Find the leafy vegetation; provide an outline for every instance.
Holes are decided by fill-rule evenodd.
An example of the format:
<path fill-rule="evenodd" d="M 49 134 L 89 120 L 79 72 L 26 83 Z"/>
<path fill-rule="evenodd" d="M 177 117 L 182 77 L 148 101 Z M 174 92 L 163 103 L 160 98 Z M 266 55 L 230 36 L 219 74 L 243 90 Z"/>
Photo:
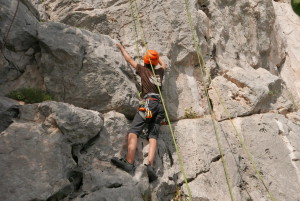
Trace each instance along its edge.
<path fill-rule="evenodd" d="M 48 100 L 53 100 L 53 98 L 51 95 L 40 89 L 30 88 L 22 88 L 11 92 L 8 95 L 7 93 L 7 97 L 20 101 L 24 101 L 26 103 L 37 103 L 42 102 Z"/>

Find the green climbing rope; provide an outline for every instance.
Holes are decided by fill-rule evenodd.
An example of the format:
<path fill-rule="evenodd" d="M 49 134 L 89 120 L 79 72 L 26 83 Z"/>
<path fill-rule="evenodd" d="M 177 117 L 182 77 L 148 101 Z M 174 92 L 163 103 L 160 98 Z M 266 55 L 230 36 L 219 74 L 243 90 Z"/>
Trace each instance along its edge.
<path fill-rule="evenodd" d="M 267 192 L 272 201 L 276 201 L 275 200 L 264 181 L 253 159 L 253 158 L 247 148 L 243 139 L 241 135 L 238 131 L 235 125 L 232 120 L 228 111 L 224 104 L 224 103 L 218 91 L 215 86 L 209 73 L 208 72 L 209 78 L 209 80 L 212 86 L 212 87 L 216 93 L 219 100 L 227 116 L 227 117 L 230 121 L 239 140 L 242 145 L 242 147 L 244 150 L 253 167 L 253 168 L 258 176 L 259 180 L 261 181 Z M 189 4 L 190 6 L 189 0 L 185 0 L 187 13 L 189 20 L 190 26 L 193 33 L 195 44 L 195 49 L 196 49 L 199 62 L 199 66 L 201 70 L 202 74 L 203 72 L 203 68 L 206 69 L 206 64 L 204 61 L 201 50 L 198 44 L 199 44 L 193 24 L 191 14 L 189 10 Z M 231 189 L 230 185 L 229 184 L 227 180 L 228 188 Z M 229 173 L 226 173 L 225 166 L 224 167 L 225 175 Z M 233 200 L 233 198 L 231 195 L 231 199 Z M 232 194 L 232 193 L 233 192 L 229 193 Z M 207 92 L 206 93 L 208 96 Z"/>
<path fill-rule="evenodd" d="M 216 124 L 214 112 L 211 104 L 209 98 L 208 90 L 205 83 L 203 84 L 207 100 L 209 110 L 213 124 L 214 129 L 214 133 L 216 137 L 217 142 L 220 154 L 221 154 L 221 158 L 225 175 L 228 188 L 230 196 L 232 201 L 234 201 L 234 199 L 231 186 L 230 184 L 230 180 L 226 163 L 222 147 L 218 133 Z M 194 43 L 197 54 L 199 65 L 201 73 L 202 80 L 204 81 L 204 74 L 202 64 L 205 63 L 202 57 L 201 56 L 201 51 L 199 46 L 199 42 L 197 39 L 196 32 L 193 26 L 193 24 L 191 14 L 189 7 L 190 3 L 189 0 L 185 0 L 186 10 L 188 18 L 189 24 L 191 28 L 193 35 Z"/>
<path fill-rule="evenodd" d="M 193 201 L 193 197 L 192 199 L 190 188 L 187 179 L 181 156 L 175 137 L 174 132 L 172 128 L 168 113 L 166 107 L 164 99 L 162 95 L 162 93 L 159 86 L 159 83 L 156 77 L 154 76 L 157 87 L 160 95 L 165 114 L 169 127 L 172 137 L 175 148 L 179 162 L 180 167 L 187 189 L 190 201 Z M 139 29 L 142 33 L 142 39 L 147 51 L 149 50 L 148 47 L 146 39 L 140 20 L 137 8 L 136 1 L 134 1 L 135 8 L 135 12 L 137 17 Z M 152 72 L 155 76 L 155 72 L 150 58 L 149 59 L 150 63 Z M 130 5 L 132 10 L 132 1 L 134 0 L 130 0 Z"/>

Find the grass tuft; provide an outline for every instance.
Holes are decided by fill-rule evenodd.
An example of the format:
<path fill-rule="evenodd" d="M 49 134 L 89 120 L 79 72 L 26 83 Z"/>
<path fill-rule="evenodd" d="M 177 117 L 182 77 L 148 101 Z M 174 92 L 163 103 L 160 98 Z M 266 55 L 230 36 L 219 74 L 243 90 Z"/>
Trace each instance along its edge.
<path fill-rule="evenodd" d="M 22 88 L 20 89 L 19 89 L 12 91 L 8 94 L 6 96 L 12 99 L 18 100 L 19 101 L 23 101 L 30 104 L 33 103 L 37 103 L 42 102 L 48 100 L 53 100 L 53 98 L 51 95 L 40 89 L 30 88 Z"/>

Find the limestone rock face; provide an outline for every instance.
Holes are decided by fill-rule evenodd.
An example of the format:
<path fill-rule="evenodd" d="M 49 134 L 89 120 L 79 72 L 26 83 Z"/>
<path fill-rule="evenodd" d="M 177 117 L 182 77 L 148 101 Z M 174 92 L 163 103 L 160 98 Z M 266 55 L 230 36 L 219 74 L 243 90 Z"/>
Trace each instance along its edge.
<path fill-rule="evenodd" d="M 298 192 L 300 188 L 299 171 L 300 166 L 297 161 L 299 160 L 299 125 L 295 124 L 281 115 L 275 114 L 264 114 L 241 118 L 236 118 L 233 122 L 235 126 L 256 164 L 269 190 L 276 200 L 297 200 L 300 198 Z M 179 148 L 191 190 L 193 198 L 212 200 L 231 200 L 227 186 L 220 154 L 218 148 L 211 119 L 207 118 L 187 120 L 181 120 L 174 124 L 175 135 Z M 224 121 L 216 126 L 222 147 L 230 179 L 230 184 L 233 190 L 233 194 L 236 200 L 246 201 L 250 199 L 255 200 L 269 200 L 266 190 L 258 178 L 247 156 L 243 150 L 234 130 L 229 121 Z M 178 175 L 177 183 L 182 184 L 183 179 L 174 149 L 171 148 L 174 160 L 174 164 L 171 168 L 169 163 L 165 163 L 163 173 L 160 180 L 160 186 L 165 182 L 170 182 L 169 178 L 174 178 L 174 175 Z M 170 134 L 166 130 L 162 130 L 167 134 L 162 136 L 166 140 Z M 183 183 L 184 192 L 187 193 L 185 185 Z"/>
<path fill-rule="evenodd" d="M 298 112 L 293 112 L 295 113 L 291 113 L 287 114 L 287 118 L 294 122 L 294 123 L 299 125 L 300 123 L 300 113 Z"/>
<path fill-rule="evenodd" d="M 300 74 L 299 70 L 300 56 L 299 51 L 300 53 L 300 40 L 299 36 L 300 32 L 300 21 L 299 17 L 293 12 L 291 6 L 287 3 L 277 2 L 273 1 L 274 6 L 276 15 L 276 19 L 278 22 L 280 28 L 279 30 L 279 34 L 282 35 L 282 38 L 285 38 L 287 44 L 286 53 L 286 61 L 282 64 L 280 74 L 282 78 L 285 82 L 290 92 L 290 99 L 294 102 L 299 110 L 300 96 Z"/>
<path fill-rule="evenodd" d="M 32 0 L 38 7 L 41 13 L 48 16 L 47 20 L 59 21 L 74 26 L 82 27 L 96 33 L 106 34 L 118 39 L 124 44 L 131 55 L 138 59 L 138 55 L 135 48 L 135 38 L 138 38 L 139 51 L 142 55 L 147 48 L 157 50 L 168 64 L 170 69 L 166 73 L 163 92 L 170 115 L 173 120 L 184 118 L 187 110 L 192 110 L 196 116 L 202 116 L 208 113 L 207 102 L 204 91 L 203 82 L 208 86 L 206 72 L 203 78 L 197 65 L 199 65 L 195 49 L 193 36 L 189 26 L 185 8 L 182 2 L 171 1 L 155 2 L 138 1 L 132 5 L 134 17 L 139 14 L 148 47 L 143 46 L 142 32 L 139 28 L 138 22 L 133 23 L 129 1 L 102 1 L 74 2 L 52 1 L 48 0 L 41 2 Z M 285 59 L 285 42 L 279 32 L 280 28 L 277 23 L 274 8 L 272 2 L 259 0 L 237 1 L 220 2 L 215 0 L 209 1 L 191 1 L 190 9 L 197 36 L 208 71 L 214 77 L 236 66 L 244 69 L 263 68 L 275 75 L 279 74 L 278 68 L 282 65 Z"/>
<path fill-rule="evenodd" d="M 11 1 L 1 0 L 0 25 L 1 29 L 0 32 L 0 45 L 1 49 L 0 54 L 0 95 L 4 95 L 13 90 L 23 87 L 30 87 L 43 88 L 43 80 L 41 76 L 40 68 L 36 64 L 35 53 L 39 51 L 38 42 L 36 38 L 37 34 L 38 20 L 38 12 L 27 0 L 23 1 L 18 5 L 18 1 Z M 13 22 L 13 18 L 16 11 L 16 16 Z"/>
<path fill-rule="evenodd" d="M 0 94 L 4 95 L 13 90 L 24 87 L 31 87 L 44 89 L 54 96 L 56 100 L 67 102 L 82 107 L 102 111 L 116 110 L 124 114 L 129 117 L 133 116 L 138 103 L 138 92 L 135 85 L 134 72 L 128 65 L 110 37 L 91 33 L 87 31 L 71 27 L 58 23 L 39 23 L 39 17 L 31 4 L 25 0 L 17 4 L 11 2 L 3 1 L 3 13 L 1 9 L 1 23 L 5 29 L 1 29 L 1 46 L 3 46 L 0 56 L 1 71 L 0 78 Z M 13 14 L 17 7 L 17 15 L 13 21 Z M 13 25 L 8 33 L 10 23 Z"/>
<path fill-rule="evenodd" d="M 279 22 L 275 21 L 275 12 L 271 2 L 257 0 L 257 1 L 235 2 L 237 3 L 226 2 L 220 3 L 216 1 L 192 1 L 190 8 L 203 55 L 206 61 L 208 70 L 214 77 L 219 73 L 223 73 L 235 66 L 245 69 L 260 68 L 265 68 L 275 75 L 279 74 L 278 68 L 285 62 L 285 43 L 280 32 Z M 148 44 L 148 48 L 158 50 L 164 60 L 168 63 L 170 68 L 166 73 L 163 93 L 166 100 L 171 119 L 180 119 L 185 117 L 186 110 L 190 109 L 198 116 L 202 116 L 208 112 L 207 102 L 204 91 L 203 83 L 209 84 L 206 79 L 202 78 L 201 72 L 197 67 L 198 61 L 194 47 L 194 41 L 190 32 L 184 6 L 180 3 L 165 1 L 158 6 L 154 3 L 140 1 L 135 5 L 138 10 Z M 135 30 L 131 15 L 129 2 L 121 1 L 98 1 L 88 2 L 37 1 L 31 0 L 40 12 L 43 20 L 50 21 L 59 21 L 70 25 L 87 29 L 96 33 L 106 34 L 118 39 L 125 45 L 127 50 L 136 58 L 138 57 L 135 48 L 135 34 L 143 31 Z M 130 116 L 133 114 L 125 110 L 137 101 L 127 96 L 117 100 L 115 96 L 120 96 L 119 92 L 114 96 L 107 91 L 117 90 L 104 83 L 109 88 L 105 91 L 95 92 L 93 84 L 82 82 L 89 87 L 82 89 L 94 93 L 89 96 L 96 96 L 100 94 L 107 97 L 110 102 L 107 106 L 94 105 L 99 100 L 91 99 L 88 95 L 84 101 L 80 88 L 72 87 L 73 90 L 64 90 L 69 85 L 75 85 L 70 80 L 75 82 L 79 79 L 70 72 L 62 72 L 62 66 L 59 70 L 54 68 L 56 72 L 60 71 L 60 76 L 55 75 L 55 78 L 64 77 L 54 89 L 52 82 L 56 83 L 57 79 L 45 78 L 46 88 L 55 93 L 61 100 L 83 107 L 107 111 L 108 107 Z M 74 62 L 65 66 L 75 69 L 82 69 L 78 66 L 90 65 L 89 58 L 90 54 L 94 52 L 99 59 L 100 57 L 93 48 L 89 49 L 92 45 L 84 46 L 93 42 L 91 35 L 82 30 L 76 30 L 82 33 L 83 41 L 76 38 L 78 47 L 72 50 L 77 53 L 76 59 L 70 59 Z M 49 34 L 42 36 L 50 27 L 48 23 L 43 23 L 39 33 L 41 39 L 58 45 L 60 36 L 54 40 L 48 39 Z M 112 57 L 105 58 L 104 65 L 115 65 L 114 62 L 118 62 L 122 66 L 124 59 Z M 57 25 L 52 24 L 52 28 L 64 30 Z M 141 34 L 138 35 L 139 43 L 143 44 Z M 140 49 L 140 55 L 146 50 L 145 46 Z M 107 52 L 109 56 L 119 50 L 112 50 L 112 52 Z M 135 96 L 135 90 L 130 90 L 130 95 Z M 49 55 L 42 55 L 42 60 L 48 57 L 52 59 Z M 76 46 L 74 41 L 69 37 L 69 42 Z M 152 15 L 143 15 L 144 12 L 148 13 L 154 11 Z M 163 23 L 156 23 L 158 16 Z M 169 34 L 156 34 L 158 29 L 162 33 Z M 91 63 L 99 62 L 96 58 Z M 128 75 L 134 73 L 129 71 Z M 42 47 L 42 52 L 46 49 Z M 49 72 L 47 67 L 47 77 Z M 78 72 L 78 76 L 83 75 Z M 120 88 L 121 92 L 125 88 Z M 234 112 L 239 114 L 238 110 Z M 124 86 L 128 86 L 127 82 Z"/>
<path fill-rule="evenodd" d="M 220 2 L 216 0 L 211 1 L 200 1 L 204 9 L 208 7 L 207 12 L 209 12 L 211 23 L 210 29 L 213 43 L 215 46 L 217 63 L 221 69 L 230 69 L 234 65 L 241 67 L 264 68 L 274 72 L 272 73 L 278 72 L 276 65 L 279 65 L 285 56 L 284 51 L 284 46 L 282 45 L 281 38 L 278 40 L 276 31 L 279 29 L 275 27 L 275 12 L 271 1 L 252 0 L 246 1 L 234 1 Z"/>
<path fill-rule="evenodd" d="M 65 103 L 45 102 L 46 103 L 20 106 L 20 118 L 18 118 L 4 131 L 0 135 L 0 157 L 3 162 L 0 166 L 1 174 L 1 200 L 13 201 L 57 199 L 63 199 L 67 195 L 77 190 L 82 179 L 82 173 L 76 170 L 76 162 L 72 155 L 73 145 L 80 143 L 84 144 L 91 138 L 98 135 L 103 125 L 102 115 L 95 111 L 81 109 Z"/>
<path fill-rule="evenodd" d="M 105 200 L 112 201 L 117 200 L 122 198 L 125 201 L 130 201 L 134 200 L 139 201 L 146 197 L 151 195 L 148 179 L 144 164 L 147 164 L 147 156 L 148 142 L 144 139 L 139 139 L 135 160 L 136 169 L 135 174 L 131 175 L 123 171 L 116 168 L 110 163 L 110 159 L 115 156 L 118 157 L 125 157 L 127 150 L 127 132 L 129 123 L 123 114 L 113 111 L 103 114 L 104 120 L 104 126 L 98 137 L 93 139 L 84 146 L 79 145 L 75 154 L 78 159 L 78 167 L 83 170 L 83 176 L 82 189 L 86 196 L 74 200 L 85 201 L 107 199 Z M 157 161 L 161 164 L 161 161 L 156 154 Z"/>
<path fill-rule="evenodd" d="M 38 32 L 38 36 L 41 46 L 41 55 L 40 64 L 43 69 L 45 85 L 48 91 L 58 99 L 84 108 L 88 108 L 100 111 L 115 110 L 132 117 L 138 104 L 138 92 L 133 79 L 133 70 L 129 67 L 112 40 L 108 36 L 94 34 L 87 31 L 74 28 L 58 23 L 42 23 Z"/>
<path fill-rule="evenodd" d="M 198 58 L 194 46 L 194 39 L 188 22 L 184 2 L 168 0 L 162 1 L 137 1 L 133 6 L 134 19 L 131 15 L 130 1 L 103 0 L 83 1 L 59 0 L 24 0 L 16 1 L 0 0 L 0 97 L 23 86 L 43 89 L 53 94 L 57 101 L 22 106 L 8 98 L 0 98 L 0 200 L 17 201 L 60 200 L 67 201 L 117 201 L 140 201 L 144 200 L 159 201 L 173 200 L 181 194 L 182 199 L 186 199 L 188 193 L 179 165 L 179 161 L 168 126 L 164 126 L 161 130 L 156 153 L 155 166 L 159 179 L 149 184 L 145 167 L 149 148 L 147 139 L 139 138 L 135 161 L 135 174 L 131 175 L 113 166 L 110 162 L 112 156 L 124 157 L 127 149 L 126 134 L 138 103 L 138 93 L 134 72 L 115 45 L 117 39 L 137 62 L 142 63 L 141 57 L 147 49 L 156 49 L 168 66 L 164 79 L 163 94 L 170 117 L 193 198 L 197 201 L 230 201 L 220 153 L 211 120 L 208 116 L 208 102 L 212 104 L 217 122 L 216 126 L 220 138 L 235 200 L 241 201 L 258 200 L 265 201 L 270 200 L 267 191 L 260 181 L 240 143 L 243 140 L 258 168 L 266 185 L 276 200 L 292 201 L 299 200 L 300 185 L 299 170 L 300 153 L 299 76 L 299 18 L 292 13 L 287 0 L 281 1 L 247 0 L 243 1 L 191 0 L 190 9 L 196 36 L 206 64 L 203 73 L 199 67 Z M 241 137 L 237 137 L 220 102 L 220 96 Z M 143 31 L 136 20 L 138 12 Z M 207 87 L 210 99 L 204 95 Z M 141 34 L 145 34 L 146 45 Z M 12 22 L 16 10 L 16 17 Z"/>
<path fill-rule="evenodd" d="M 260 112 L 267 112 L 271 110 L 275 110 L 281 107 L 286 108 L 290 108 L 293 104 L 287 99 L 282 103 L 275 103 L 282 94 L 281 88 L 281 80 L 264 69 L 260 68 L 256 70 L 252 69 L 244 69 L 236 67 L 228 71 L 222 76 L 217 76 L 212 82 L 210 86 L 211 88 L 209 91 L 214 110 L 218 119 L 224 119 L 230 117 L 243 116 Z"/>

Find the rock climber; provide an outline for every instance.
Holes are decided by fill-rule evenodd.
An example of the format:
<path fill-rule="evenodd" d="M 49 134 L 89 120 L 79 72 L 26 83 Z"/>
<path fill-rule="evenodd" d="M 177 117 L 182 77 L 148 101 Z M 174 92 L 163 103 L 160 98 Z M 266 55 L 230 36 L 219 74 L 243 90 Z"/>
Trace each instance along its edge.
<path fill-rule="evenodd" d="M 129 173 L 133 173 L 135 169 L 134 163 L 135 155 L 138 139 L 142 132 L 145 126 L 148 126 L 147 137 L 149 140 L 149 145 L 147 170 L 150 183 L 158 178 L 154 169 L 154 161 L 157 144 L 157 139 L 159 134 L 159 130 L 161 123 L 165 116 L 164 110 L 162 105 L 161 100 L 159 93 L 158 87 L 162 88 L 162 82 L 165 70 L 166 70 L 167 66 L 160 58 L 158 53 L 154 50 L 148 50 L 143 57 L 144 61 L 144 65 L 139 64 L 131 58 L 131 56 L 127 53 L 125 49 L 121 44 L 117 43 L 116 45 L 120 50 L 126 61 L 135 69 L 137 74 L 141 77 L 142 90 L 142 94 L 143 100 L 134 118 L 128 131 L 128 142 L 127 153 L 126 158 L 122 158 L 120 159 L 115 157 L 111 159 L 111 162 L 118 167 Z M 151 63 L 155 73 L 155 78 L 152 72 Z M 158 68 L 157 64 L 160 64 L 160 67 Z"/>

